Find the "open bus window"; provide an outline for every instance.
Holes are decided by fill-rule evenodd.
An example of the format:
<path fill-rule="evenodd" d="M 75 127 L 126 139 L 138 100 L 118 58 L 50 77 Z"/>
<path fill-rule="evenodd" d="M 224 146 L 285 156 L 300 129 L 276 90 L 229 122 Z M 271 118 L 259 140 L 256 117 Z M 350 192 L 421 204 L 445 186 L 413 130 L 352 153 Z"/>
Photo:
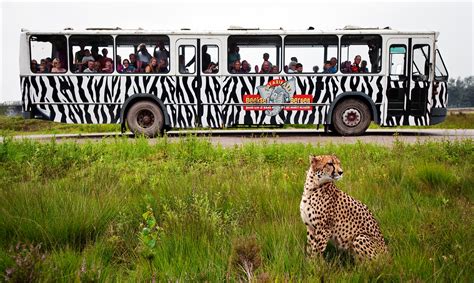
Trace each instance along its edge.
<path fill-rule="evenodd" d="M 216 45 L 203 45 L 202 48 L 201 62 L 202 68 L 203 73 L 208 74 L 218 73 L 219 63 L 219 47 Z"/>
<path fill-rule="evenodd" d="M 429 73 L 430 51 L 430 46 L 425 44 L 415 44 L 413 48 L 413 67 L 412 74 L 413 80 L 418 81 L 427 81 L 429 77 Z"/>
<path fill-rule="evenodd" d="M 116 37 L 117 52 L 116 67 L 118 72 L 123 73 L 145 73 L 147 67 L 150 63 L 152 57 L 156 58 L 157 66 L 149 66 L 148 71 L 153 70 L 152 73 L 166 73 L 169 71 L 170 61 L 170 48 L 169 37 L 162 35 L 120 35 Z"/>
<path fill-rule="evenodd" d="M 338 68 L 338 37 L 334 35 L 290 35 L 285 37 L 285 61 L 285 72 L 290 73 L 300 72 L 296 68 L 298 63 L 302 65 L 300 69 L 302 73 L 336 73 Z"/>
<path fill-rule="evenodd" d="M 378 35 L 343 35 L 341 39 L 341 73 L 378 73 L 381 71 L 382 49 L 382 38 Z"/>
<path fill-rule="evenodd" d="M 406 51 L 407 49 L 405 45 L 391 45 L 389 50 L 390 62 L 390 75 L 394 75 L 403 76 L 407 74 L 405 74 L 406 58 Z"/>
<path fill-rule="evenodd" d="M 66 73 L 68 68 L 67 63 L 67 48 L 66 37 L 62 35 L 32 35 L 30 38 L 30 52 L 31 56 L 30 61 L 30 68 L 33 73 Z"/>
<path fill-rule="evenodd" d="M 235 74 L 256 73 L 264 74 L 277 73 L 281 72 L 281 53 L 282 41 L 280 36 L 259 36 L 253 35 L 251 36 L 229 36 L 228 41 L 228 49 L 227 60 L 229 73 Z"/>
<path fill-rule="evenodd" d="M 196 59 L 195 61 L 196 52 L 195 47 L 191 45 L 182 45 L 180 46 L 179 47 L 179 73 L 184 74 L 194 74 L 196 71 Z"/>
<path fill-rule="evenodd" d="M 113 40 L 112 36 L 104 35 L 72 35 L 69 39 L 70 56 L 71 64 L 71 71 L 75 73 L 113 73 L 113 62 L 114 55 L 113 44 Z"/>
<path fill-rule="evenodd" d="M 443 59 L 438 49 L 436 49 L 435 75 L 435 79 L 438 80 L 447 80 L 448 76 L 448 72 Z"/>

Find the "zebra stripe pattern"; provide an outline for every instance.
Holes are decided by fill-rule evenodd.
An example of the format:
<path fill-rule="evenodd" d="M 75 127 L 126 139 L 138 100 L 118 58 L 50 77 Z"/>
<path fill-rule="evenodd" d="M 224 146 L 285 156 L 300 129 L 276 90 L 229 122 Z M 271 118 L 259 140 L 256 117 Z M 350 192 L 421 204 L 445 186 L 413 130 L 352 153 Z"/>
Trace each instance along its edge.
<path fill-rule="evenodd" d="M 66 123 L 120 123 L 120 113 L 124 102 L 133 94 L 149 94 L 155 96 L 164 103 L 172 128 L 190 128 L 198 126 L 216 128 L 224 126 L 245 125 L 317 124 L 325 124 L 330 106 L 337 96 L 349 91 L 365 93 L 374 103 L 383 126 L 408 125 L 429 125 L 429 110 L 433 107 L 446 107 L 447 101 L 446 83 L 440 83 L 438 87 L 439 95 L 432 100 L 430 94 L 426 113 L 423 117 L 403 116 L 387 117 L 388 100 L 386 94 L 387 87 L 394 87 L 397 82 L 391 81 L 385 76 L 238 76 L 121 76 L 108 75 L 84 76 L 36 75 L 21 77 L 23 111 L 31 111 L 33 106 L 45 119 Z M 258 94 L 257 87 L 266 85 L 270 80 L 281 79 L 287 81 L 292 78 L 296 78 L 296 94 L 312 95 L 314 106 L 309 110 L 283 110 L 275 116 L 267 116 L 264 111 L 244 109 L 243 94 Z"/>

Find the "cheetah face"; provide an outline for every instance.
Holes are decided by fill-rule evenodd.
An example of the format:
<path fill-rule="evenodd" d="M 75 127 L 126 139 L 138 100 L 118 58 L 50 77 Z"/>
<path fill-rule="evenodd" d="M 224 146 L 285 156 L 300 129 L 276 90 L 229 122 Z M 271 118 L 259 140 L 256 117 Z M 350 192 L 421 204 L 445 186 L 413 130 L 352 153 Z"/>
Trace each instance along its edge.
<path fill-rule="evenodd" d="M 310 163 L 311 165 L 310 170 L 316 173 L 317 178 L 320 184 L 334 181 L 339 180 L 343 175 L 343 171 L 340 160 L 334 155 L 323 155 L 319 156 L 310 156 Z"/>

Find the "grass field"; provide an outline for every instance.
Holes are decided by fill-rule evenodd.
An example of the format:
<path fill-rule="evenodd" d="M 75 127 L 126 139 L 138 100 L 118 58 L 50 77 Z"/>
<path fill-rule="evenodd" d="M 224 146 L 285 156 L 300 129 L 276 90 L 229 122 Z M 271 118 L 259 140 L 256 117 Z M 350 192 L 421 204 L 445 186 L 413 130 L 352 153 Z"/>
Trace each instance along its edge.
<path fill-rule="evenodd" d="M 0 115 L 0 135 L 14 135 L 37 134 L 42 134 L 87 133 L 114 132 L 120 132 L 120 125 L 116 124 L 95 125 L 91 124 L 87 124 L 83 125 L 79 124 L 65 124 L 42 120 L 30 119 L 26 120 L 20 117 L 9 117 Z M 449 115 L 444 123 L 428 127 L 417 127 L 420 128 L 437 128 L 456 129 L 460 128 L 469 129 L 474 129 L 474 114 L 462 114 Z M 315 128 L 315 125 L 288 125 L 289 128 Z M 381 128 L 381 127 L 373 123 L 372 122 L 370 128 Z M 409 127 L 404 126 L 396 128 L 418 128 L 416 127 Z"/>
<path fill-rule="evenodd" d="M 144 139 L 118 139 L 114 141 L 81 144 L 6 140 L 0 144 L 0 273 L 13 281 L 24 282 L 28 280 L 61 282 L 82 281 L 132 281 L 207 281 L 214 282 L 248 280 L 271 281 L 383 281 L 470 282 L 474 281 L 474 173 L 474 141 L 427 143 L 410 145 L 397 142 L 390 148 L 367 144 L 313 146 L 300 144 L 252 144 L 231 148 L 216 147 L 204 140 L 191 137 L 170 144 L 165 137 L 152 146 Z M 340 157 L 346 176 L 336 184 L 343 190 L 367 204 L 379 221 L 391 253 L 391 259 L 373 263 L 354 263 L 347 255 L 329 247 L 323 257 L 312 260 L 305 256 L 305 228 L 300 218 L 299 205 L 310 153 L 335 153 Z M 250 273 L 245 274 L 243 266 L 251 264 Z"/>

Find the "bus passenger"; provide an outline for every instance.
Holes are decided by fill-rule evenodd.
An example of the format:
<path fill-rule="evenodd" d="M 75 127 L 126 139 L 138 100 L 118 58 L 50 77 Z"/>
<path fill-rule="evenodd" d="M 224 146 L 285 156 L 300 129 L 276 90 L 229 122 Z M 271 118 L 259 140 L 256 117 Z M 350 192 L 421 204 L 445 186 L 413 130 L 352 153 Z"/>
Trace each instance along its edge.
<path fill-rule="evenodd" d="M 370 62 L 371 62 L 371 72 L 378 72 L 379 58 L 379 49 L 372 39 L 367 42 L 367 44 L 369 49 L 368 53 Z"/>
<path fill-rule="evenodd" d="M 235 60 L 232 66 L 232 70 L 229 72 L 233 74 L 238 74 L 243 73 L 243 72 L 241 68 L 241 64 L 240 60 L 236 60 L 236 62 Z"/>
<path fill-rule="evenodd" d="M 155 57 L 151 57 L 150 62 L 146 67 L 145 70 L 146 73 L 158 73 L 158 63 L 156 58 Z"/>
<path fill-rule="evenodd" d="M 202 65 L 203 71 L 207 69 L 209 66 L 211 62 L 211 56 L 208 52 L 207 54 L 207 49 L 208 49 L 207 45 L 204 45 L 202 48 Z"/>
<path fill-rule="evenodd" d="M 189 73 L 188 69 L 186 68 L 185 59 L 184 55 L 180 54 L 182 55 L 179 55 L 178 60 L 179 68 L 179 72 L 183 74 L 188 73 Z M 194 56 L 193 60 L 195 58 Z"/>
<path fill-rule="evenodd" d="M 327 73 L 336 73 L 337 71 L 337 66 L 336 68 L 337 63 L 337 59 L 334 57 L 332 57 L 329 62 L 329 67 L 327 71 Z"/>
<path fill-rule="evenodd" d="M 79 45 L 80 49 L 79 51 L 75 52 L 74 59 L 74 63 L 77 64 L 82 64 L 82 60 L 85 55 L 85 45 L 84 43 L 80 43 Z"/>
<path fill-rule="evenodd" d="M 351 73 L 351 61 L 346 61 L 341 64 L 341 71 L 344 73 Z"/>
<path fill-rule="evenodd" d="M 169 52 L 170 51 L 166 50 L 164 43 L 160 39 L 157 43 L 156 48 L 155 46 L 154 56 L 158 61 L 162 59 L 163 59 L 166 61 L 168 61 L 169 56 Z"/>
<path fill-rule="evenodd" d="M 361 62 L 360 71 L 362 73 L 368 73 L 367 62 L 366 60 L 362 60 Z"/>
<path fill-rule="evenodd" d="M 315 65 L 314 67 L 313 65 L 313 71 L 314 73 L 318 73 L 319 71 L 319 66 Z"/>
<path fill-rule="evenodd" d="M 263 70 L 263 65 L 266 61 L 267 62 L 270 64 L 270 69 L 271 69 L 273 65 L 269 60 L 269 55 L 268 53 L 264 53 L 263 56 L 263 60 L 264 60 L 262 64 L 262 68 Z"/>
<path fill-rule="evenodd" d="M 286 72 L 291 73 L 295 73 L 296 71 L 296 66 L 297 62 L 293 61 L 291 61 L 288 66 L 288 71 Z"/>
<path fill-rule="evenodd" d="M 132 53 L 129 56 L 130 65 L 134 67 L 135 68 L 135 72 L 143 72 L 143 70 L 141 62 L 137 61 L 137 59 L 136 54 Z"/>
<path fill-rule="evenodd" d="M 120 72 L 123 73 L 134 73 L 136 70 L 134 66 L 129 63 L 131 62 L 127 59 L 124 59 L 123 61 L 122 68 Z"/>
<path fill-rule="evenodd" d="M 52 63 L 53 63 L 53 68 L 51 70 L 52 73 L 62 73 L 66 72 L 66 69 L 62 68 L 61 65 L 61 61 L 57 58 L 55 58 Z"/>
<path fill-rule="evenodd" d="M 247 60 L 243 60 L 241 64 L 241 67 L 242 73 L 250 73 L 251 71 L 251 67 Z"/>
<path fill-rule="evenodd" d="M 163 59 L 158 60 L 158 72 L 161 73 L 168 73 L 169 69 L 168 71 L 168 61 L 162 58 Z"/>
<path fill-rule="evenodd" d="M 37 61 L 33 59 L 34 60 L 31 60 L 30 64 L 30 68 L 33 73 L 36 73 L 38 71 L 39 67 Z"/>
<path fill-rule="evenodd" d="M 360 72 L 360 67 L 359 65 L 361 61 L 361 57 L 360 55 L 356 55 L 354 59 L 354 62 L 351 66 L 351 71 L 352 73 L 356 73 Z"/>
<path fill-rule="evenodd" d="M 240 64 L 240 59 L 239 48 L 236 44 L 232 44 L 229 50 L 228 57 L 228 64 L 230 69 L 232 69 L 235 62 L 236 61 L 238 60 Z"/>
<path fill-rule="evenodd" d="M 87 68 L 82 72 L 87 73 L 93 73 L 97 72 L 95 70 L 95 65 L 93 60 L 89 60 L 87 63 Z"/>
<path fill-rule="evenodd" d="M 113 71 L 113 65 L 111 61 L 105 61 L 105 66 L 106 67 L 102 68 L 102 73 L 112 73 Z"/>
<path fill-rule="evenodd" d="M 105 48 L 102 49 L 102 54 L 103 54 L 100 59 L 99 62 L 101 63 L 101 67 L 103 68 L 107 68 L 106 67 L 105 65 L 107 61 L 110 61 L 112 64 L 113 62 L 112 58 L 107 57 L 108 52 L 109 51 Z"/>
<path fill-rule="evenodd" d="M 212 62 L 211 62 L 208 67 L 208 68 L 203 72 L 207 74 L 216 73 L 218 72 L 218 67 L 216 63 Z"/>
<path fill-rule="evenodd" d="M 275 74 L 279 73 L 279 69 L 277 65 L 273 65 L 271 71 L 271 73 Z"/>
<path fill-rule="evenodd" d="M 96 73 L 100 73 L 102 69 L 101 66 L 100 62 L 99 61 L 95 61 L 94 64 L 94 70 Z"/>
<path fill-rule="evenodd" d="M 139 52 L 138 50 L 137 55 L 138 61 L 139 61 L 143 63 L 143 65 L 149 65 L 150 61 L 152 57 L 146 48 L 146 45 L 143 43 L 142 42 L 139 46 Z"/>
<path fill-rule="evenodd" d="M 302 73 L 303 71 L 303 65 L 300 63 L 296 63 L 296 73 Z"/>
<path fill-rule="evenodd" d="M 81 63 L 83 64 L 87 63 L 92 60 L 93 61 L 95 61 L 90 52 L 89 49 L 85 49 L 84 52 L 84 56 L 82 58 Z"/>
<path fill-rule="evenodd" d="M 271 63 L 268 61 L 264 61 L 262 65 L 262 68 L 259 73 L 267 74 L 271 73 L 272 69 Z M 258 66 L 256 66 L 256 71 L 258 68 Z"/>

